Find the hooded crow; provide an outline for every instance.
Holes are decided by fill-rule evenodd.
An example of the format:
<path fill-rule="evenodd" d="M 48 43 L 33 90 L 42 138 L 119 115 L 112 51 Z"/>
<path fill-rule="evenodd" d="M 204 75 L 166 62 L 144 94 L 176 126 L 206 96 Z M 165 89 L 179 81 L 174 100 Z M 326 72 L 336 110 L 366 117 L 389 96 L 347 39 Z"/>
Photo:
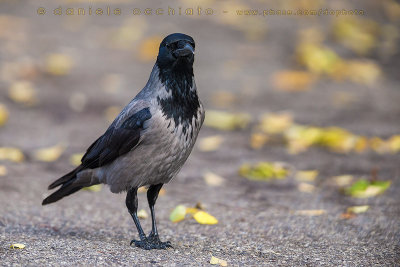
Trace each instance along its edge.
<path fill-rule="evenodd" d="M 146 85 L 126 107 L 120 113 L 105 132 L 87 150 L 81 161 L 81 165 L 48 186 L 49 190 L 61 186 L 43 201 L 42 205 L 53 203 L 85 187 L 101 183 L 109 185 L 111 192 L 116 193 L 127 191 L 126 205 L 139 233 L 140 240 L 132 240 L 130 244 L 145 249 L 164 249 L 171 246 L 169 242 L 161 242 L 157 230 L 154 207 L 160 190 L 164 184 L 169 182 L 178 173 L 190 154 L 204 120 L 205 112 L 197 94 L 193 70 L 195 43 L 192 37 L 181 33 L 175 33 L 168 36 L 161 42 L 157 59 Z M 140 186 L 148 186 L 147 197 L 152 219 L 152 229 L 149 236 L 145 235 L 137 215 L 138 202 L 137 191 Z"/>

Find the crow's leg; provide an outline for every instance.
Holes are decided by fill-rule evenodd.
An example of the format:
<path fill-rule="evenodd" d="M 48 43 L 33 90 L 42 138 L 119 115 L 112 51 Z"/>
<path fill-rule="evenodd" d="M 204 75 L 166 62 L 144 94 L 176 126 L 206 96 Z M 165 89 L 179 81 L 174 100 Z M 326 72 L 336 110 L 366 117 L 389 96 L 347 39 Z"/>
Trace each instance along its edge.
<path fill-rule="evenodd" d="M 127 192 L 126 201 L 126 205 L 129 211 L 129 212 L 133 219 L 139 234 L 140 240 L 140 241 L 136 240 L 132 240 L 130 244 L 135 243 L 136 246 L 141 247 L 145 249 L 151 249 L 151 247 L 146 245 L 148 244 L 147 239 L 145 234 L 142 228 L 139 220 L 137 216 L 138 201 L 137 194 L 137 188 L 132 188 Z"/>
<path fill-rule="evenodd" d="M 160 184 L 152 185 L 149 188 L 147 192 L 147 197 L 149 206 L 151 211 L 152 223 L 152 229 L 148 237 L 148 241 L 152 243 L 159 248 L 163 248 L 172 247 L 169 241 L 165 242 L 161 242 L 158 234 L 155 215 L 154 206 L 158 197 L 159 192 L 163 185 L 161 182 Z"/>

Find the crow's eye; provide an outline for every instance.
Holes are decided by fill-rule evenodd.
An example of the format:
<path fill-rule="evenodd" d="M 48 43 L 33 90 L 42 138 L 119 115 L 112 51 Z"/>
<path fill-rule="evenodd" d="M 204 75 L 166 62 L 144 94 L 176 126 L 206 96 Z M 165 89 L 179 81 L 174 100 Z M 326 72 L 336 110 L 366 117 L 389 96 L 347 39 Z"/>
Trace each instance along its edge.
<path fill-rule="evenodd" d="M 167 45 L 168 49 L 172 50 L 172 51 L 176 50 L 177 46 L 177 43 L 175 42 L 173 43 L 171 43 Z"/>

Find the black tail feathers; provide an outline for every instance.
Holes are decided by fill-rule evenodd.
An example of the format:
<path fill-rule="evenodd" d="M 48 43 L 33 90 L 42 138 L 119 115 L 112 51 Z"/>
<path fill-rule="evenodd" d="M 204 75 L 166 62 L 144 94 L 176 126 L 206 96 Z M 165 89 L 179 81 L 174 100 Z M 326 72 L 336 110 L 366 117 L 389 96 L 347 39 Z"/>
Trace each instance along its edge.
<path fill-rule="evenodd" d="M 46 205 L 57 201 L 63 198 L 64 197 L 69 195 L 78 191 L 84 187 L 80 182 L 79 185 L 74 184 L 75 180 L 77 179 L 76 174 L 83 169 L 81 165 L 74 170 L 60 178 L 56 180 L 56 181 L 49 185 L 48 190 L 52 189 L 60 185 L 62 185 L 59 189 L 43 200 L 42 205 Z"/>

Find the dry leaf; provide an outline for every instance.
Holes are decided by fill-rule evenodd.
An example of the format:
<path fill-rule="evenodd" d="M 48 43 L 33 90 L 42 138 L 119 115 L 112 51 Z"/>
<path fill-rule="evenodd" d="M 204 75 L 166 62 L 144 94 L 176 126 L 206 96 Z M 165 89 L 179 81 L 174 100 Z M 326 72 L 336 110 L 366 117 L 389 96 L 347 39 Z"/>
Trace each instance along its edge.
<path fill-rule="evenodd" d="M 34 90 L 33 86 L 30 82 L 26 81 L 20 81 L 13 83 L 9 89 L 9 98 L 15 102 L 18 103 L 23 104 L 27 106 L 32 106 L 36 104 L 37 104 L 38 100 L 36 95 L 36 91 Z"/>
<path fill-rule="evenodd" d="M 50 74 L 58 76 L 61 76 L 69 74 L 74 64 L 74 63 L 71 57 L 67 55 L 58 53 L 53 53 L 55 54 L 51 54 L 47 55 L 46 60 L 46 71 Z"/>
<path fill-rule="evenodd" d="M 0 165 L 0 176 L 4 176 L 7 175 L 8 171 L 7 173 L 7 169 L 6 166 L 2 165 Z"/>
<path fill-rule="evenodd" d="M 217 150 L 224 140 L 222 136 L 220 135 L 214 135 L 216 136 L 211 136 L 203 138 L 198 141 L 198 146 L 200 151 L 206 152 L 213 151 Z"/>
<path fill-rule="evenodd" d="M 260 149 L 267 143 L 269 139 L 268 135 L 267 135 L 263 133 L 254 133 L 251 135 L 250 142 L 250 147 L 254 149 Z"/>
<path fill-rule="evenodd" d="M 139 187 L 137 192 L 140 193 L 146 193 L 147 192 L 147 188 L 144 186 L 140 187 Z"/>
<path fill-rule="evenodd" d="M 341 175 L 339 176 L 334 176 L 333 178 L 337 186 L 343 187 L 346 186 L 350 185 L 354 178 L 352 175 Z"/>
<path fill-rule="evenodd" d="M 0 127 L 2 126 L 8 121 L 9 113 L 6 107 L 2 104 L 0 104 Z"/>
<path fill-rule="evenodd" d="M 305 170 L 301 171 L 297 171 L 296 174 L 295 178 L 300 181 L 302 181 L 311 182 L 315 180 L 318 175 L 318 170 Z"/>
<path fill-rule="evenodd" d="M 15 249 L 24 249 L 25 247 L 25 245 L 24 244 L 16 243 L 14 245 L 13 243 L 10 247 L 10 248 Z"/>
<path fill-rule="evenodd" d="M 281 179 L 285 178 L 289 174 L 289 170 L 287 168 L 284 163 L 278 162 L 259 162 L 253 166 L 248 164 L 244 164 L 240 167 L 239 172 L 240 175 L 249 179 L 252 180 L 266 181 L 272 179 Z"/>
<path fill-rule="evenodd" d="M 199 211 L 199 209 L 197 208 L 192 208 L 188 207 L 190 208 L 186 208 L 186 214 L 190 214 L 193 215 Z"/>
<path fill-rule="evenodd" d="M 22 162 L 24 159 L 24 155 L 21 150 L 11 147 L 0 147 L 0 160 L 9 160 L 15 162 Z"/>
<path fill-rule="evenodd" d="M 364 205 L 360 206 L 354 206 L 347 208 L 347 213 L 352 213 L 357 214 L 366 212 L 369 208 L 369 206 L 367 205 Z"/>
<path fill-rule="evenodd" d="M 204 125 L 208 126 L 209 127 L 221 130 L 230 130 L 241 129 L 246 128 L 246 127 L 250 121 L 251 117 L 247 114 L 241 113 L 232 113 L 221 111 L 212 110 L 208 110 L 205 118 Z"/>
<path fill-rule="evenodd" d="M 281 71 L 276 73 L 272 77 L 272 83 L 275 88 L 279 90 L 292 92 L 309 90 L 316 79 L 315 75 L 309 72 L 303 71 Z"/>
<path fill-rule="evenodd" d="M 216 218 L 209 214 L 204 211 L 197 211 L 193 216 L 194 219 L 200 224 L 211 224 L 209 225 L 217 224 L 218 222 L 218 220 Z"/>
<path fill-rule="evenodd" d="M 376 196 L 383 193 L 384 192 L 390 187 L 391 183 L 391 181 L 377 181 L 379 180 L 369 181 L 364 179 L 360 179 L 354 183 L 349 187 L 345 189 L 345 193 L 353 197 L 360 198 L 367 198 Z"/>
<path fill-rule="evenodd" d="M 206 172 L 203 177 L 206 183 L 211 186 L 220 186 L 224 184 L 225 183 L 225 179 L 222 177 L 214 173 L 210 172 Z"/>
<path fill-rule="evenodd" d="M 148 216 L 147 212 L 143 209 L 142 209 L 138 211 L 137 214 L 138 218 L 143 219 L 147 219 L 148 217 Z"/>
<path fill-rule="evenodd" d="M 65 54 L 58 53 L 55 53 L 47 55 L 46 59 L 45 68 L 48 73 L 53 75 L 60 76 L 66 75 L 69 74 L 74 64 L 73 59 L 69 56 Z"/>
<path fill-rule="evenodd" d="M 309 193 L 311 193 L 315 191 L 316 187 L 313 185 L 305 183 L 300 183 L 298 186 L 298 190 L 302 192 Z"/>
<path fill-rule="evenodd" d="M 81 164 L 81 160 L 84 154 L 85 153 L 76 153 L 72 155 L 71 155 L 69 160 L 71 165 L 75 166 L 79 166 Z"/>
<path fill-rule="evenodd" d="M 298 215 L 313 216 L 318 216 L 322 215 L 326 213 L 326 210 L 320 209 L 318 210 L 299 210 L 294 213 Z"/>
<path fill-rule="evenodd" d="M 269 114 L 266 114 L 261 117 L 260 129 L 264 131 L 265 133 L 270 134 L 278 134 L 283 132 L 289 128 L 293 123 L 293 117 L 288 113 L 279 113 L 271 114 L 273 113 Z"/>
<path fill-rule="evenodd" d="M 227 266 L 227 261 L 217 258 L 213 256 L 212 256 L 210 260 L 210 264 L 214 265 Z"/>
<path fill-rule="evenodd" d="M 55 161 L 61 156 L 65 149 L 65 145 L 63 144 L 59 144 L 51 147 L 43 148 L 42 148 L 35 151 L 33 156 L 36 160 L 46 162 L 51 162 Z"/>
<path fill-rule="evenodd" d="M 391 137 L 390 138 L 387 142 L 388 147 L 392 153 L 396 153 L 400 152 L 400 135 L 395 135 Z"/>
<path fill-rule="evenodd" d="M 179 205 L 171 212 L 170 216 L 170 220 L 173 222 L 177 222 L 181 221 L 185 218 L 186 212 L 186 207 L 183 205 Z"/>

